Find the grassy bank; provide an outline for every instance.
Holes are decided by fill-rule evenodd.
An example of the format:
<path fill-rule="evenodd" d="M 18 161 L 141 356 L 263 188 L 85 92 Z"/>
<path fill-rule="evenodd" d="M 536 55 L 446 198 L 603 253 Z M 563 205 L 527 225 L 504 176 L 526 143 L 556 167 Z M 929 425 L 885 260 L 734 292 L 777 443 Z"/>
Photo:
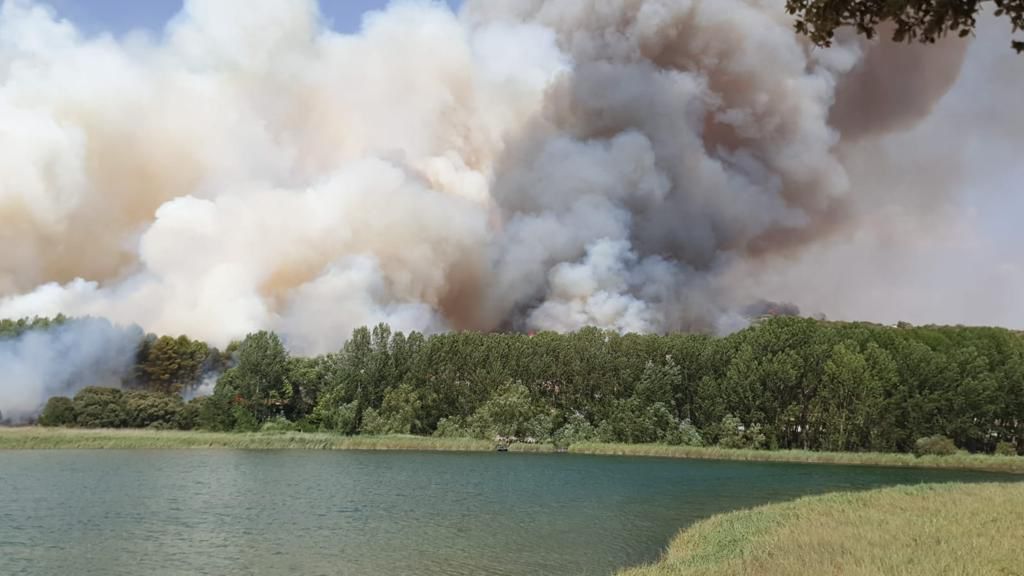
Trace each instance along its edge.
<path fill-rule="evenodd" d="M 480 440 L 431 438 L 414 436 L 387 436 L 381 437 L 349 436 L 321 433 L 223 433 L 188 431 L 169 431 L 118 429 L 77 429 L 28 427 L 0 429 L 0 449 L 226 449 L 259 450 L 299 449 L 310 450 L 416 450 L 439 451 L 494 451 L 494 443 Z"/>
<path fill-rule="evenodd" d="M 0 428 L 0 449 L 241 449 L 376 450 L 469 451 L 493 451 L 496 443 L 484 440 L 423 437 L 417 436 L 343 436 L 325 433 L 223 433 L 118 429 L 110 430 L 27 427 L 23 428 Z M 940 457 L 932 456 L 918 458 L 908 454 L 849 453 L 738 450 L 709 447 L 700 448 L 658 445 L 632 445 L 585 443 L 571 446 L 569 452 L 577 454 L 658 457 L 670 458 L 882 466 L 963 469 L 1024 473 L 1024 457 L 1006 457 L 968 454 Z M 554 447 L 544 444 L 513 444 L 512 452 L 552 452 Z"/>
<path fill-rule="evenodd" d="M 814 497 L 716 516 L 701 522 L 678 535 L 659 564 L 623 571 L 619 576 L 691 576 L 835 574 L 850 576 L 890 574 L 929 576 L 939 574 L 1021 574 L 1024 569 L 1024 526 L 1019 519 L 1024 506 L 1024 484 L 955 485 L 900 487 L 860 493 L 840 493 Z"/>
<path fill-rule="evenodd" d="M 691 447 L 650 444 L 627 445 L 617 444 L 586 443 L 571 446 L 569 451 L 573 453 L 600 455 L 642 456 L 671 458 L 820 464 L 981 470 L 999 472 L 1024 473 L 1024 457 L 964 453 L 948 456 L 929 456 L 917 457 L 911 454 L 885 453 L 819 452 L 796 450 L 745 450 L 714 447 Z"/>

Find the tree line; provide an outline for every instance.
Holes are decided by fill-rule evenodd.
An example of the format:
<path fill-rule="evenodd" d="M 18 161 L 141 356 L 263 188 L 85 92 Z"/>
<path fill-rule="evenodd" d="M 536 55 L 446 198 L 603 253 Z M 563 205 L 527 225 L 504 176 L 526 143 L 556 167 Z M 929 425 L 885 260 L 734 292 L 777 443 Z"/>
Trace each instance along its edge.
<path fill-rule="evenodd" d="M 709 445 L 743 448 L 911 452 L 922 438 L 949 438 L 956 447 L 974 452 L 1014 452 L 1024 447 L 1024 335 L 1006 329 L 842 323 L 791 317 L 762 319 L 745 330 L 720 338 L 697 334 L 625 335 L 589 328 L 571 334 L 451 333 L 434 335 L 394 332 L 387 325 L 358 329 L 338 352 L 316 357 L 291 356 L 278 336 L 269 332 L 252 333 L 223 352 L 187 338 L 149 337 L 140 345 L 138 361 L 124 392 L 87 388 L 73 398 L 52 398 L 40 418 L 42 424 L 86 426 L 149 426 L 222 431 L 319 430 L 348 434 L 409 434 L 493 438 L 498 436 L 566 444 L 588 441 Z M 211 373 L 219 374 L 212 394 L 186 402 L 181 397 Z"/>

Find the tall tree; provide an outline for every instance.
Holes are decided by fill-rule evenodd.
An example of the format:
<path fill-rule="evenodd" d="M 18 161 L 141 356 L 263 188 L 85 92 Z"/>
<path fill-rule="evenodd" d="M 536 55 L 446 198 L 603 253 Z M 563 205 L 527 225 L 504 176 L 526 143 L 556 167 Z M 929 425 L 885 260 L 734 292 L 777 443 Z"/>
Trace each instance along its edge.
<path fill-rule="evenodd" d="M 261 331 L 247 336 L 238 348 L 238 364 L 226 372 L 222 378 L 244 403 L 247 410 L 257 422 L 262 422 L 276 414 L 282 414 L 291 400 L 292 390 L 288 381 L 289 356 L 278 336 L 271 332 Z"/>
<path fill-rule="evenodd" d="M 156 337 L 146 337 L 140 346 L 136 362 L 136 377 L 139 384 L 150 390 L 167 394 L 179 394 L 187 388 L 197 385 L 202 374 L 203 367 L 210 354 L 210 348 L 202 341 L 194 341 L 185 336 L 174 338 L 168 336 Z"/>

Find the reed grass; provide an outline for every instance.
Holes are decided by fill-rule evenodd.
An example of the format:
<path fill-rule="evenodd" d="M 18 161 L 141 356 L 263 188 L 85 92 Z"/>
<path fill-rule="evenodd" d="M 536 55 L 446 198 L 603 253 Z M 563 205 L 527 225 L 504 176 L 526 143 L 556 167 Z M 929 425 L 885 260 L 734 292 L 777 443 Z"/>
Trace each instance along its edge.
<path fill-rule="evenodd" d="M 297 432 L 275 433 L 224 433 L 193 431 L 169 431 L 126 429 L 93 429 L 23 427 L 19 428 L 0 428 L 0 449 L 235 449 L 258 450 L 300 449 L 313 450 L 395 450 L 418 451 L 495 451 L 496 445 L 493 441 L 459 438 L 441 438 L 405 435 L 381 436 L 346 436 L 328 433 L 303 433 Z M 688 447 L 651 444 L 617 444 L 584 443 L 571 446 L 568 452 L 578 454 L 769 462 L 983 470 L 997 472 L 1024 473 L 1024 457 L 962 454 L 918 457 L 909 454 L 847 453 L 800 451 L 737 450 L 712 447 Z M 527 444 L 515 443 L 509 449 L 513 452 L 549 453 L 555 450 L 550 444 Z"/>
<path fill-rule="evenodd" d="M 1021 574 L 1024 570 L 1024 525 L 1020 518 L 1024 505 L 1024 483 L 1002 484 L 954 484 L 905 486 L 858 493 L 836 493 L 719 515 L 697 523 L 676 537 L 659 563 L 620 572 L 619 576 L 790 576 L 816 574 L 855 576 L 897 575 L 913 576 L 993 574 Z"/>
<path fill-rule="evenodd" d="M 420 451 L 489 451 L 495 448 L 494 443 L 480 440 L 424 437 L 416 436 L 348 436 L 326 433 L 225 433 L 190 431 L 168 431 L 125 429 L 84 429 L 28 427 L 0 429 L 0 449 L 212 449 L 269 450 L 297 449 L 312 450 L 397 450 Z"/>
<path fill-rule="evenodd" d="M 692 459 L 820 464 L 951 469 L 964 469 L 1013 473 L 1024 473 L 1024 457 L 961 453 L 948 456 L 928 456 L 918 457 L 911 454 L 887 453 L 821 452 L 798 450 L 747 450 L 712 447 L 692 447 L 651 444 L 617 444 L 583 443 L 570 446 L 569 453 L 604 455 L 637 456 Z"/>

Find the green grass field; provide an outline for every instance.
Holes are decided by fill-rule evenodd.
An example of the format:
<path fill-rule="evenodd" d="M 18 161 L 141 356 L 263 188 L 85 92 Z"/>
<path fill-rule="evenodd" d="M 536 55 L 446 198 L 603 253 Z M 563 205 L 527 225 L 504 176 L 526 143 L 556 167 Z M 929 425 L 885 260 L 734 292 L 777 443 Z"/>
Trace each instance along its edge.
<path fill-rule="evenodd" d="M 697 524 L 678 535 L 659 564 L 622 571 L 619 576 L 836 575 L 850 576 L 1017 575 L 1024 574 L 1024 523 L 1020 522 L 1024 505 L 1024 483 L 1007 484 L 931 485 L 891 488 L 859 493 L 836 493 L 715 516 Z"/>
<path fill-rule="evenodd" d="M 234 449 L 380 450 L 459 451 L 493 451 L 496 446 L 493 441 L 412 436 L 344 436 L 326 433 L 222 433 L 120 429 L 112 430 L 24 427 L 20 428 L 0 428 L 0 449 Z M 1016 457 L 961 454 L 941 457 L 933 456 L 919 458 L 908 454 L 842 453 L 791 451 L 734 450 L 712 447 L 698 448 L 647 444 L 637 445 L 587 443 L 572 445 L 568 452 L 578 454 L 748 461 L 757 461 L 961 469 L 1024 473 L 1024 457 Z M 553 452 L 554 448 L 547 444 L 512 444 L 512 452 Z"/>

